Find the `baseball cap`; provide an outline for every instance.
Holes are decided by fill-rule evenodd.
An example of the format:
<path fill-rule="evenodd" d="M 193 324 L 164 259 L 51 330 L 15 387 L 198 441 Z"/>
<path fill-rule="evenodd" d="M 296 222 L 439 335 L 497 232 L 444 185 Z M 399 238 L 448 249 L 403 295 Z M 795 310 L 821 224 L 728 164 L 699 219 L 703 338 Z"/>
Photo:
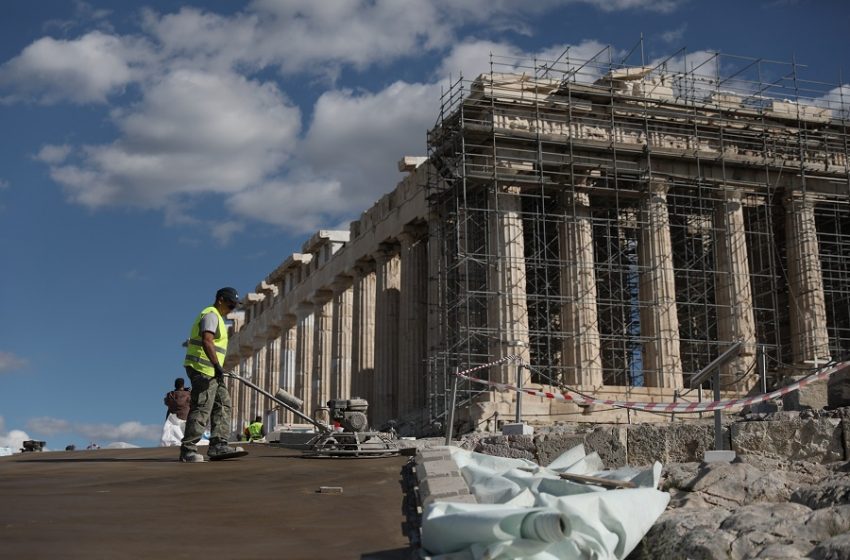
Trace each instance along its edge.
<path fill-rule="evenodd" d="M 239 297 L 238 293 L 236 289 L 231 287 L 226 287 L 219 289 L 216 293 L 216 301 L 220 298 L 226 302 L 231 304 L 235 307 L 239 302 Z"/>

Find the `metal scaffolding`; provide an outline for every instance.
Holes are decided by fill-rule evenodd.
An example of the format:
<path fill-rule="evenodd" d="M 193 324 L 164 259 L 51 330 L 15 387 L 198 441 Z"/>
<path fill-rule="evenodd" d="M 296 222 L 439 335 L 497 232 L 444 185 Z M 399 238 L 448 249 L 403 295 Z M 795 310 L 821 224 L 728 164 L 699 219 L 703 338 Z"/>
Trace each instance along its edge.
<path fill-rule="evenodd" d="M 431 245 L 441 254 L 432 267 L 438 299 L 431 312 L 437 341 L 429 353 L 429 407 L 432 419 L 446 413 L 452 372 L 491 361 L 512 346 L 526 347 L 532 382 L 556 386 L 583 384 L 597 374 L 605 386 L 687 386 L 688 379 L 735 341 L 743 339 L 748 348 L 737 367 L 723 371 L 722 388 L 745 392 L 754 386 L 756 348 L 765 351 L 773 381 L 813 362 L 847 358 L 850 353 L 850 141 L 850 87 L 801 79 L 802 65 L 720 54 L 679 52 L 660 61 L 644 61 L 642 40 L 624 60 L 615 61 L 610 46 L 588 60 L 574 60 L 567 49 L 556 61 L 520 60 L 491 56 L 489 73 L 452 82 L 443 92 L 440 116 L 429 134 Z M 812 221 L 817 235 L 814 261 L 803 232 Z M 481 388 L 462 384 L 460 397 L 472 398 Z M 825 318 L 818 316 L 814 286 L 820 290 Z M 504 315 L 515 315 L 518 308 L 528 312 L 505 327 Z M 798 217 L 811 207 L 813 220 Z M 816 337 L 822 325 L 829 342 Z"/>

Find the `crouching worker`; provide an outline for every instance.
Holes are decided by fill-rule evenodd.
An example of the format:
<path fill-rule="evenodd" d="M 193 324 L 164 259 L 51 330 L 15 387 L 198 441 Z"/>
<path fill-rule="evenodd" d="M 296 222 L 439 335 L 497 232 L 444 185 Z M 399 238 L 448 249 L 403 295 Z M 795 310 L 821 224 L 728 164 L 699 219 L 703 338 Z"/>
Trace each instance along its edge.
<path fill-rule="evenodd" d="M 260 441 L 264 441 L 265 436 L 265 432 L 261 417 L 257 416 L 254 421 L 246 427 L 246 435 L 249 442 Z"/>
<path fill-rule="evenodd" d="M 191 381 L 190 411 L 187 420 L 179 458 L 181 462 L 204 462 L 203 456 L 198 452 L 197 445 L 204 433 L 206 425 L 210 423 L 210 435 L 207 455 L 212 460 L 231 458 L 248 454 L 241 448 L 228 445 L 231 426 L 231 399 L 225 383 L 223 366 L 228 343 L 228 333 L 224 317 L 237 307 L 239 298 L 235 288 L 226 287 L 217 291 L 214 304 L 203 309 L 192 324 L 184 364 L 187 375 Z"/>

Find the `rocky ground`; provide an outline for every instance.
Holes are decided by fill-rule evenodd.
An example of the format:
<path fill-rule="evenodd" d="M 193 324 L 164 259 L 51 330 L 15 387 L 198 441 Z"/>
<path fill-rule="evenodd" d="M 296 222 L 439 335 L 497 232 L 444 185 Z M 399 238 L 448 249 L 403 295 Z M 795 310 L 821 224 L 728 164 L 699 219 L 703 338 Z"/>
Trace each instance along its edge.
<path fill-rule="evenodd" d="M 624 434 L 606 427 L 545 429 L 532 436 L 498 436 L 469 433 L 459 444 L 465 448 L 492 455 L 527 458 L 545 465 L 564 450 L 580 443 L 599 453 L 606 465 L 614 468 L 627 462 L 636 466 L 648 457 L 656 457 L 664 463 L 662 488 L 671 494 L 671 503 L 629 559 L 634 560 L 797 559 L 850 560 L 850 461 L 844 460 L 850 434 L 849 409 L 830 412 L 739 416 L 725 428 L 738 456 L 733 463 L 701 463 L 696 461 L 713 443 L 713 428 L 705 424 L 673 424 L 665 426 L 633 426 Z"/>
<path fill-rule="evenodd" d="M 672 494 L 671 504 L 629 559 L 676 560 L 687 558 L 697 560 L 765 558 L 770 559 L 792 559 L 845 560 L 850 558 L 850 462 L 821 464 L 799 461 L 789 462 L 750 455 L 739 457 L 734 463 L 673 463 L 665 466 L 663 488 Z"/>

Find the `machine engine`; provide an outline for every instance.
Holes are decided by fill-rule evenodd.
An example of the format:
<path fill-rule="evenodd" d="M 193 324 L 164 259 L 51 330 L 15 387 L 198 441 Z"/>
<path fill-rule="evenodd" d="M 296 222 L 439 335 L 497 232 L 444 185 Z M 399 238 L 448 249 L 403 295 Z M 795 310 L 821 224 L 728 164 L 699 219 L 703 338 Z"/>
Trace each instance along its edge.
<path fill-rule="evenodd" d="M 329 410 L 330 419 L 339 423 L 345 431 L 354 432 L 361 432 L 367 430 L 368 426 L 368 420 L 366 414 L 368 408 L 368 404 L 367 400 L 357 397 L 349 399 L 343 399 L 331 400 L 327 402 Z"/>

